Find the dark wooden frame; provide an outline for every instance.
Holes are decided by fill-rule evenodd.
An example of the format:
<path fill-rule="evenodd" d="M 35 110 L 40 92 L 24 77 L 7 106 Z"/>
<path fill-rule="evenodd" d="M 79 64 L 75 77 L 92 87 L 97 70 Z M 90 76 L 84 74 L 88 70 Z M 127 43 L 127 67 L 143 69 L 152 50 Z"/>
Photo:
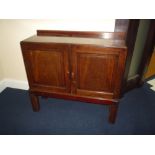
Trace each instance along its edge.
<path fill-rule="evenodd" d="M 128 75 L 130 67 L 133 54 L 135 44 L 140 20 L 138 19 L 134 19 L 136 20 L 130 20 L 129 22 L 129 26 L 127 34 L 126 42 L 127 48 L 128 46 L 128 51 L 126 63 L 126 66 L 124 78 L 124 86 L 123 93 L 124 93 L 137 87 L 141 87 L 145 80 L 144 78 L 146 70 L 147 71 L 149 64 L 153 51 L 155 44 L 155 20 L 151 20 L 150 23 L 148 32 L 145 44 L 143 51 L 143 54 L 140 65 L 139 66 L 137 74 L 132 77 L 128 79 Z"/>
<path fill-rule="evenodd" d="M 147 37 L 144 48 L 142 60 L 139 68 L 138 73 L 140 77 L 138 81 L 138 84 L 141 85 L 144 83 L 144 79 L 145 73 L 147 70 L 149 65 L 150 59 L 151 61 L 151 56 L 152 56 L 155 44 L 155 20 L 151 20 L 150 23 L 150 24 Z"/>
<path fill-rule="evenodd" d="M 130 21 L 129 19 L 129 23 L 126 37 L 126 43 L 128 50 L 126 61 L 126 65 L 124 77 L 123 83 L 122 94 L 126 93 L 125 92 L 130 90 L 136 86 L 137 86 L 137 84 L 139 77 L 135 76 L 131 79 L 128 80 L 128 76 L 130 67 L 133 54 L 136 40 L 140 20 L 138 19 L 131 19 Z"/>

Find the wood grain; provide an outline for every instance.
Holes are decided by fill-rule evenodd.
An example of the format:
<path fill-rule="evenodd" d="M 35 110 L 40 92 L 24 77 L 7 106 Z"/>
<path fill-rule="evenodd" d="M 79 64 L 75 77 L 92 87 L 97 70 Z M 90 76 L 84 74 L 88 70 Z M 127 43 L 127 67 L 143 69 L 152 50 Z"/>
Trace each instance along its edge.
<path fill-rule="evenodd" d="M 72 46 L 72 71 L 74 75 L 73 82 L 74 80 L 74 85 L 72 93 L 77 94 L 95 96 L 100 96 L 108 98 L 119 98 L 123 73 L 124 72 L 125 60 L 127 51 L 124 49 L 110 48 L 106 48 L 94 46 L 86 46 L 76 45 Z"/>
<path fill-rule="evenodd" d="M 123 31 L 121 32 L 104 32 L 88 31 L 69 31 L 53 30 L 37 30 L 37 35 L 40 36 L 57 36 L 72 37 L 77 37 L 92 38 L 96 38 L 109 39 L 124 40 L 125 40 L 126 34 L 127 33 Z"/>
<path fill-rule="evenodd" d="M 22 44 L 23 50 L 23 56 L 25 61 L 25 65 L 27 69 L 27 75 L 29 80 L 30 88 L 33 87 L 40 86 L 41 88 L 44 87 L 45 89 L 52 90 L 56 92 L 70 92 L 69 70 L 68 51 L 69 46 L 65 46 L 53 45 L 48 47 L 43 45 L 43 44 L 39 46 L 33 44 L 33 46 L 26 44 Z"/>
<path fill-rule="evenodd" d="M 115 40 L 111 40 L 112 44 L 108 43 L 108 47 L 101 43 L 103 42 L 108 42 L 108 40 L 97 40 L 98 44 L 95 44 L 96 40 L 91 38 L 96 37 L 100 38 L 100 33 L 80 32 L 74 32 L 38 31 L 38 35 L 53 35 L 57 34 L 61 37 L 52 38 L 53 41 L 48 40 L 48 42 L 44 41 L 38 41 L 37 36 L 34 38 L 32 37 L 21 42 L 21 47 L 27 75 L 29 83 L 30 89 L 30 97 L 32 105 L 34 111 L 38 111 L 40 109 L 38 96 L 51 97 L 81 101 L 90 103 L 111 105 L 110 110 L 109 121 L 113 124 L 116 118 L 117 107 L 120 97 L 120 93 L 122 85 L 127 49 L 123 43 L 125 41 Z M 74 38 L 74 44 L 71 38 L 77 36 L 89 37 L 91 36 L 90 40 L 86 39 L 78 39 Z M 64 39 L 62 38 L 62 36 L 66 35 L 71 37 L 67 38 L 67 42 L 56 42 Z M 117 34 L 122 34 L 118 32 Z M 114 33 L 112 35 L 116 36 Z M 120 37 L 117 38 L 121 39 Z"/>

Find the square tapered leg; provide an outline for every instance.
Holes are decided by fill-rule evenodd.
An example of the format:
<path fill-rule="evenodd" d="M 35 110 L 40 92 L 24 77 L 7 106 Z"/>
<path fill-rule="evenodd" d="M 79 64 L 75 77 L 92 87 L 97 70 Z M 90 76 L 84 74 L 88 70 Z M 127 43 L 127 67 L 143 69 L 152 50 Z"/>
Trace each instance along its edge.
<path fill-rule="evenodd" d="M 30 97 L 33 110 L 34 111 L 36 112 L 40 110 L 39 97 L 36 95 L 30 92 L 29 95 L 30 93 Z"/>
<path fill-rule="evenodd" d="M 117 115 L 118 107 L 118 103 L 114 103 L 110 105 L 109 106 L 109 122 L 113 124 L 115 123 Z"/>

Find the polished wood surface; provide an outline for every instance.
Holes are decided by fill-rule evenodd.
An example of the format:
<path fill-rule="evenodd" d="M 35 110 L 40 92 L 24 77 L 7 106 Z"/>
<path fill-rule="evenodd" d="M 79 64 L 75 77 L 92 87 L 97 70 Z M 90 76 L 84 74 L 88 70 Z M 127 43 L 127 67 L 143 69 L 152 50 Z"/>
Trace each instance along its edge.
<path fill-rule="evenodd" d="M 25 40 L 21 42 L 21 47 L 30 88 L 30 96 L 34 112 L 39 110 L 39 103 L 38 96 L 51 97 L 67 99 L 82 101 L 90 103 L 114 105 L 119 102 L 123 76 L 125 64 L 127 49 L 122 40 L 112 40 L 115 44 L 115 46 L 106 45 L 109 40 L 101 40 L 90 38 L 85 39 L 78 37 L 67 37 L 67 41 L 63 41 L 64 37 L 51 37 L 46 40 L 43 36 L 38 42 L 39 37 L 35 36 Z M 112 106 L 109 117 L 109 120 L 112 124 L 115 120 L 117 110 L 116 106 Z"/>
<path fill-rule="evenodd" d="M 81 46 L 75 45 L 77 46 L 72 46 L 72 63 L 72 70 L 73 78 L 72 76 L 73 84 L 73 89 L 72 93 L 88 96 L 94 96 L 106 98 L 119 98 L 119 93 L 116 92 L 119 91 L 121 85 L 117 86 L 118 82 L 119 84 L 120 78 L 116 78 L 116 77 L 120 77 L 122 74 L 123 69 L 119 68 L 119 64 L 121 63 L 119 58 L 121 54 L 126 55 L 126 51 L 125 51 L 121 49 L 109 48 L 105 48 L 93 46 Z M 119 89 L 116 88 L 119 87 Z"/>
<path fill-rule="evenodd" d="M 26 42 L 30 45 L 30 43 L 36 43 L 34 44 L 40 43 L 44 43 L 49 44 L 50 47 L 51 45 L 50 46 L 51 43 L 55 44 L 59 44 L 58 43 L 66 45 L 64 44 L 70 44 L 75 45 L 73 44 L 87 45 L 85 44 L 90 45 L 96 45 L 106 47 L 124 48 L 126 48 L 125 42 L 124 40 L 106 39 L 90 38 L 73 37 L 66 37 L 50 36 L 38 36 L 34 35 L 34 36 L 28 38 L 24 40 L 25 45 L 26 43 Z M 31 45 L 32 47 L 33 45 L 33 44 Z"/>
<path fill-rule="evenodd" d="M 31 47 L 30 45 L 21 43 L 23 49 L 23 53 L 25 64 L 27 68 L 29 82 L 31 87 L 38 87 L 42 88 L 56 92 L 69 92 L 70 90 L 69 71 L 69 65 L 68 50 L 68 46 L 65 46 L 61 45 L 61 46 L 53 44 L 52 45 L 47 47 L 42 44 L 38 45 L 34 44 Z"/>
<path fill-rule="evenodd" d="M 91 38 L 95 38 L 110 39 L 125 40 L 126 34 L 127 33 L 123 31 L 117 32 L 104 32 L 88 31 L 70 31 L 54 30 L 37 30 L 37 35 L 40 36 L 58 36 L 73 37 L 78 37 Z M 119 26 L 118 28 L 120 28 Z"/>

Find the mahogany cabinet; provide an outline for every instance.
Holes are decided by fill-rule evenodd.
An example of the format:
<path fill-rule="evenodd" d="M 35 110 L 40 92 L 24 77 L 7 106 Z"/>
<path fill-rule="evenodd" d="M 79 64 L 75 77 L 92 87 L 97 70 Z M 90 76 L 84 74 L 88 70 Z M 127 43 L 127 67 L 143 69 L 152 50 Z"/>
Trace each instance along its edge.
<path fill-rule="evenodd" d="M 47 36 L 38 34 L 27 39 L 21 42 L 21 47 L 27 75 L 29 83 L 29 87 L 30 97 L 32 105 L 34 111 L 39 111 L 39 96 L 48 97 L 60 98 L 81 101 L 90 103 L 103 104 L 109 105 L 109 120 L 112 124 L 115 122 L 118 104 L 119 100 L 121 96 L 121 92 L 127 49 L 123 40 L 97 38 L 77 36 L 63 36 L 62 34 L 58 36 L 54 35 Z"/>

